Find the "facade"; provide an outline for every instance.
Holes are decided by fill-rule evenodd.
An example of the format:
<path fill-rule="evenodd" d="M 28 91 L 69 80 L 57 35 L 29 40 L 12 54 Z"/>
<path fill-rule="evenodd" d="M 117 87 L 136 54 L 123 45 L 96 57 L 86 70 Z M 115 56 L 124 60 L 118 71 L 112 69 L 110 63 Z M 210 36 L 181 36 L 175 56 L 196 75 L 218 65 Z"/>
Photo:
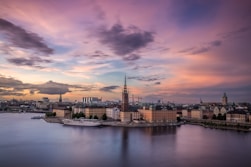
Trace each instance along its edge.
<path fill-rule="evenodd" d="M 91 116 L 95 116 L 96 115 L 100 120 L 105 113 L 106 115 L 106 108 L 100 108 L 102 107 L 98 108 L 91 107 L 89 108 L 85 108 L 85 115 L 87 118 Z"/>
<path fill-rule="evenodd" d="M 107 117 L 115 120 L 119 120 L 120 118 L 120 110 L 116 107 L 112 108 L 106 108 L 106 113 Z"/>
<path fill-rule="evenodd" d="M 129 112 L 120 112 L 120 116 L 121 122 L 130 122 L 132 119 L 132 114 Z"/>
<path fill-rule="evenodd" d="M 249 114 L 248 119 L 250 123 L 251 121 L 251 114 Z"/>
<path fill-rule="evenodd" d="M 247 115 L 245 111 L 241 110 L 239 111 L 232 111 L 227 113 L 226 116 L 226 121 L 235 122 L 246 122 L 247 120 Z"/>
<path fill-rule="evenodd" d="M 85 113 L 85 108 L 81 106 L 74 106 L 73 108 L 73 112 L 74 114 L 79 113 Z"/>
<path fill-rule="evenodd" d="M 227 113 L 227 109 L 224 107 L 216 106 L 213 111 L 213 112 L 217 117 L 218 115 L 219 114 L 223 115 Z"/>
<path fill-rule="evenodd" d="M 144 109 L 139 109 L 139 113 L 142 115 L 142 119 L 143 119 L 148 122 L 153 123 L 158 123 L 173 122 L 177 122 L 177 112 L 172 110 L 155 110 L 155 108 L 153 107 L 148 108 L 150 109 L 142 108 Z"/>
<path fill-rule="evenodd" d="M 191 118 L 191 110 L 189 109 L 182 109 L 181 113 L 182 111 L 182 117 L 187 118 Z"/>
<path fill-rule="evenodd" d="M 191 118 L 196 119 L 202 119 L 203 117 L 203 111 L 199 110 L 197 110 L 193 109 L 192 111 L 191 109 Z"/>
<path fill-rule="evenodd" d="M 57 108 L 53 108 L 53 111 L 51 111 L 56 113 L 56 117 L 61 118 L 67 118 L 68 119 L 72 118 L 72 111 L 71 111 L 67 108 L 61 107 L 63 108 L 58 107 Z"/>

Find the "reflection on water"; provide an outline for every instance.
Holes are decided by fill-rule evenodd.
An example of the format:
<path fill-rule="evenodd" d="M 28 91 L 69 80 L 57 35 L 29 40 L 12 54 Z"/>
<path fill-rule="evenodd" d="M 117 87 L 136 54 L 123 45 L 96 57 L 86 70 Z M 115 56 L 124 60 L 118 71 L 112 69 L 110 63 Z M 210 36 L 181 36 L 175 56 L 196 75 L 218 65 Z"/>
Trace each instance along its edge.
<path fill-rule="evenodd" d="M 131 128 L 111 127 L 104 127 L 100 128 L 94 127 L 72 127 L 48 123 L 42 120 L 34 120 L 30 119 L 34 114 L 0 114 L 0 165 L 6 167 L 25 166 L 48 167 L 46 166 L 61 167 L 66 167 L 70 166 L 77 167 L 83 166 L 100 167 L 106 166 L 113 167 L 121 166 L 126 167 L 130 166 L 134 167 L 138 166 L 151 167 L 162 167 L 170 166 L 174 167 L 187 166 L 193 166 L 198 167 L 203 166 L 207 167 L 214 166 L 226 166 L 230 167 L 237 166 L 247 166 L 251 150 L 251 133 L 247 133 L 209 129 L 198 126 L 188 125 L 184 125 L 180 127 Z"/>

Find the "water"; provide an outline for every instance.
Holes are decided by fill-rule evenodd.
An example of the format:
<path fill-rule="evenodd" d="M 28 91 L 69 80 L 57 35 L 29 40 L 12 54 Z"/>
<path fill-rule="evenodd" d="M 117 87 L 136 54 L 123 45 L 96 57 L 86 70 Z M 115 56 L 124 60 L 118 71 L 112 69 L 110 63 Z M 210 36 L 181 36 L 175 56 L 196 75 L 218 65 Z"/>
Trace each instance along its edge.
<path fill-rule="evenodd" d="M 251 133 L 211 129 L 207 129 L 199 126 L 191 125 L 184 125 L 180 127 L 150 128 L 130 128 L 108 127 L 96 128 L 98 127 L 69 127 L 58 124 L 47 123 L 43 120 L 34 120 L 29 118 L 37 114 L 22 113 L 22 114 L 1 113 L 0 116 L 0 167 L 7 167 L 81 167 L 141 167 L 188 167 L 204 167 L 225 166 L 230 167 L 243 166 L 241 167 L 250 166 L 251 144 Z"/>

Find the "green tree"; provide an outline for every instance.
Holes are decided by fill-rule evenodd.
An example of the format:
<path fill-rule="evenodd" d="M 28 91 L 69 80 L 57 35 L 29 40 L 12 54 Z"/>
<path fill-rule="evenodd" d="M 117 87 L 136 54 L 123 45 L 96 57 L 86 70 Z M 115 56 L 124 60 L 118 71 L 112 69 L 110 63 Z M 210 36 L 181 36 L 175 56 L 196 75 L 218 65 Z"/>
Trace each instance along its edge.
<path fill-rule="evenodd" d="M 104 113 L 102 116 L 102 120 L 107 120 L 107 115 Z"/>
<path fill-rule="evenodd" d="M 212 119 L 217 119 L 216 115 L 214 113 Z"/>

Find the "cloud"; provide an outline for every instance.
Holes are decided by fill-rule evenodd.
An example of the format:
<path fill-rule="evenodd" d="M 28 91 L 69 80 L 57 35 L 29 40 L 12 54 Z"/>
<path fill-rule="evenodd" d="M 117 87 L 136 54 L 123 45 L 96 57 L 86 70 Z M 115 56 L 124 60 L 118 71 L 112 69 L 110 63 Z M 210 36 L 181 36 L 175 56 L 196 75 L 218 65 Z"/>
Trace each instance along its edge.
<path fill-rule="evenodd" d="M 162 82 L 156 82 L 153 84 L 158 85 L 162 84 L 160 83 Z"/>
<path fill-rule="evenodd" d="M 155 75 L 151 75 L 153 76 L 132 76 L 126 77 L 129 79 L 141 81 L 147 81 L 148 82 L 160 80 L 165 78 Z"/>
<path fill-rule="evenodd" d="M 87 55 L 92 58 L 103 58 L 101 59 L 108 57 L 109 57 L 109 55 L 102 52 L 103 51 L 96 50 L 94 53 L 94 54 Z"/>
<path fill-rule="evenodd" d="M 0 96 L 24 96 L 25 94 L 24 93 L 20 93 L 15 90 L 11 90 L 1 89 L 0 87 Z"/>
<path fill-rule="evenodd" d="M 222 42 L 221 40 L 216 40 L 211 42 L 208 44 L 214 47 L 221 46 Z"/>
<path fill-rule="evenodd" d="M 222 45 L 222 41 L 220 40 L 215 40 L 210 42 L 209 42 L 204 45 L 206 46 L 196 47 L 192 47 L 188 48 L 178 51 L 178 53 L 191 54 L 195 55 L 198 54 L 204 53 L 209 51 L 214 47 L 218 47 Z"/>
<path fill-rule="evenodd" d="M 32 56 L 34 57 L 24 58 L 8 58 L 7 61 L 13 64 L 20 66 L 30 66 L 38 68 L 42 68 L 42 67 L 37 65 L 37 63 L 51 63 L 51 60 L 43 59 L 39 58 L 41 57 Z"/>
<path fill-rule="evenodd" d="M 131 54 L 127 56 L 125 56 L 124 55 L 123 60 L 128 61 L 134 61 L 140 59 L 140 56 L 136 54 Z"/>
<path fill-rule="evenodd" d="M 105 92 L 111 92 L 115 89 L 119 88 L 119 86 L 108 86 L 101 88 L 98 90 Z"/>
<path fill-rule="evenodd" d="M 207 47 L 202 47 L 197 49 L 196 49 L 191 52 L 191 54 L 199 54 L 207 52 L 211 49 Z"/>
<path fill-rule="evenodd" d="M 227 38 L 231 38 L 242 34 L 247 32 L 251 30 L 251 26 L 244 26 L 246 27 L 242 27 L 236 30 L 224 33 L 219 34 L 219 36 L 220 36 L 225 39 Z"/>
<path fill-rule="evenodd" d="M 103 28 L 105 27 L 100 28 L 98 35 L 99 35 L 100 41 L 103 44 L 108 46 L 112 49 L 115 54 L 122 56 L 129 54 L 139 49 L 146 47 L 148 43 L 153 42 L 154 40 L 153 32 L 143 31 L 139 29 L 139 28 L 135 26 L 131 26 L 127 28 L 125 28 L 120 24 L 115 24 L 109 29 Z"/>
<path fill-rule="evenodd" d="M 13 46 L 26 49 L 31 49 L 37 51 L 46 55 L 48 54 L 52 54 L 53 53 L 53 49 L 49 48 L 45 43 L 43 38 L 34 33 L 28 31 L 19 26 L 15 25 L 12 23 L 4 19 L 0 18 L 0 32 L 3 33 L 4 36 Z"/>
<path fill-rule="evenodd" d="M 53 82 L 54 81 L 49 81 L 43 84 L 35 84 L 23 83 L 22 81 L 9 77 L 5 77 L 1 75 L 0 76 L 0 88 L 2 92 L 2 95 L 12 95 L 15 93 L 17 94 L 24 95 L 23 92 L 25 90 L 29 90 L 30 94 L 34 94 L 36 92 L 40 94 L 49 94 L 47 95 L 63 94 L 74 91 L 74 90 L 83 91 L 89 91 L 94 89 L 96 87 L 92 86 L 72 85 L 68 84 Z"/>
<path fill-rule="evenodd" d="M 147 66 L 140 66 L 138 65 L 133 68 L 131 69 L 133 70 L 146 69 L 153 67 L 149 65 Z"/>

